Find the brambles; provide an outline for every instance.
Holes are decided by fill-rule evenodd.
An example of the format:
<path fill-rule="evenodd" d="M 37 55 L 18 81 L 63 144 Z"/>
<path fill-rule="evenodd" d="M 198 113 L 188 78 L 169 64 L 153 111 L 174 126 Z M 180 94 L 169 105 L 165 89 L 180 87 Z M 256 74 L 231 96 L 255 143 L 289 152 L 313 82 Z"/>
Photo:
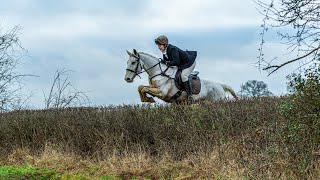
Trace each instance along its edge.
<path fill-rule="evenodd" d="M 289 98 L 263 97 L 265 98 L 246 99 L 235 101 L 209 102 L 191 105 L 161 105 L 151 106 L 143 105 L 99 107 L 67 108 L 40 110 L 27 110 L 0 114 L 0 158 L 3 165 L 9 162 L 33 163 L 39 167 L 58 169 L 61 172 L 72 169 L 75 173 L 80 171 L 86 174 L 86 177 L 100 177 L 104 175 L 114 175 L 121 178 L 130 178 L 134 177 L 160 179 L 190 177 L 191 179 L 221 177 L 266 179 L 279 177 L 286 178 L 317 177 L 317 171 L 313 171 L 317 166 L 317 155 L 310 156 L 300 149 L 306 146 L 310 152 L 316 152 L 317 148 L 315 141 L 299 141 L 312 138 L 313 134 L 308 135 L 308 129 L 304 129 L 304 136 L 300 136 L 301 127 L 294 124 L 288 124 L 288 119 L 284 113 L 291 109 Z M 27 153 L 13 153 L 18 149 L 27 150 Z M 298 156 L 302 163 L 296 164 Z M 11 157 L 10 162 L 7 157 Z"/>

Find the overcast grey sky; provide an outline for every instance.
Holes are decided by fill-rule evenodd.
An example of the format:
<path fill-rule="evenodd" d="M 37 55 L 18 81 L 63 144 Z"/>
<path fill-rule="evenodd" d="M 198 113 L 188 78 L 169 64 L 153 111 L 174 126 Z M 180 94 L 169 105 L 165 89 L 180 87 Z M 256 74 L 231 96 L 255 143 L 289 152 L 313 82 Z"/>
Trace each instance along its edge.
<path fill-rule="evenodd" d="M 145 75 L 136 79 L 134 83 L 128 84 L 123 80 L 128 56 L 126 51 L 134 49 L 152 54 L 158 58 L 162 55 L 152 41 L 158 36 L 163 34 L 168 36 L 171 43 L 183 49 L 194 50 L 198 51 L 197 65 L 196 70 L 200 71 L 200 78 L 231 85 L 238 92 L 241 84 L 249 80 L 261 80 L 267 83 L 270 91 L 278 95 L 286 93 L 285 76 L 294 68 L 286 67 L 270 77 L 253 66 L 257 59 L 260 40 L 262 17 L 255 8 L 255 4 L 250 0 L 230 0 L 226 1 L 202 0 L 168 0 L 156 1 L 138 0 L 134 1 L 120 0 L 114 1 L 94 0 L 90 1 L 78 0 L 49 0 L 45 1 L 35 0 L 0 0 L 0 26 L 7 30 L 16 25 L 21 25 L 20 38 L 23 47 L 28 50 L 28 56 L 24 58 L 23 72 L 39 75 L 39 78 L 29 78 L 27 82 L 28 90 L 34 92 L 31 102 L 36 107 L 43 107 L 43 91 L 48 92 L 56 70 L 65 68 L 73 71 L 70 75 L 70 80 L 79 91 L 87 91 L 93 105 L 101 105 L 139 103 L 139 97 L 137 91 L 138 85 L 149 83 Z M 272 33 L 267 43 L 271 47 L 265 50 L 266 58 L 284 54 L 283 49 Z"/>

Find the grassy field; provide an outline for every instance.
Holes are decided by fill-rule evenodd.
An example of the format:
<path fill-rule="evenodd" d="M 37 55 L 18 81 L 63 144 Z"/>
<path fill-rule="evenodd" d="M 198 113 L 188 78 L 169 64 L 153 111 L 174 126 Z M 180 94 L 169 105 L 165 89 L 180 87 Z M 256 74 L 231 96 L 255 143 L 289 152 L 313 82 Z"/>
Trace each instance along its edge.
<path fill-rule="evenodd" d="M 318 115 L 303 117 L 291 115 L 294 105 L 288 98 L 270 97 L 269 98 L 245 99 L 236 101 L 214 102 L 204 102 L 193 105 L 168 105 L 144 106 L 132 105 L 101 107 L 90 107 L 43 110 L 25 110 L 0 114 L 0 177 L 5 178 L 10 176 L 25 179 L 30 178 L 61 179 L 202 179 L 315 179 L 320 176 L 319 159 L 320 151 L 319 140 L 320 132 Z"/>
<path fill-rule="evenodd" d="M 56 179 L 56 177 L 58 177 L 57 173 L 48 170 L 36 168 L 34 168 L 29 165 L 26 165 L 21 167 L 9 166 L 1 166 L 0 169 L 0 178 L 3 179 Z"/>
<path fill-rule="evenodd" d="M 66 174 L 59 173 L 55 171 L 46 169 L 32 167 L 31 165 L 27 164 L 25 165 L 19 167 L 17 166 L 0 166 L 0 179 L 10 179 L 14 180 L 18 179 L 25 180 L 29 179 L 44 180 L 61 180 L 65 179 L 66 180 L 70 179 L 81 180 L 88 180 L 93 178 L 72 174 Z M 99 180 L 107 180 L 120 179 L 115 177 L 109 176 L 102 176 L 94 179 Z"/>

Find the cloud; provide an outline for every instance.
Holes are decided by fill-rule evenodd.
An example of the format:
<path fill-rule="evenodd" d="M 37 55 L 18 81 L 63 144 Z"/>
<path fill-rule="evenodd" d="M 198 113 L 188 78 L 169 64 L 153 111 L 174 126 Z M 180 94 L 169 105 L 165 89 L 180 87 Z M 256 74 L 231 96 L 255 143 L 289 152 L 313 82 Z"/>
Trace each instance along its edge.
<path fill-rule="evenodd" d="M 185 1 L 179 0 L 171 1 L 167 0 L 159 1 L 144 1 L 130 2 L 120 1 L 107 3 L 102 1 L 91 3 L 84 1 L 56 2 L 58 3 L 31 1 L 30 0 L 23 3 L 14 2 L 9 4 L 8 8 L 13 8 L 14 10 L 8 12 L 8 21 L 18 24 L 22 23 L 27 38 L 52 39 L 59 39 L 65 41 L 71 41 L 78 38 L 87 37 L 124 38 L 135 36 L 142 36 L 146 34 L 166 32 L 205 31 L 211 31 L 215 29 L 221 29 L 238 27 L 256 26 L 260 20 L 256 17 L 259 13 L 255 10 L 252 1 L 242 2 L 235 0 L 231 0 L 227 2 L 203 0 L 191 0 Z M 248 4 L 252 5 L 252 8 L 248 8 Z"/>
<path fill-rule="evenodd" d="M 251 26 L 255 26 L 260 21 L 255 17 L 259 14 L 255 10 L 252 2 L 248 1 L 240 1 L 236 0 L 222 1 L 200 0 L 191 0 L 187 1 L 181 0 L 172 1 L 168 0 L 161 1 L 150 1 L 149 4 L 148 9 L 146 13 L 149 17 L 148 26 L 152 26 L 152 29 L 161 31 L 165 30 L 170 32 L 174 31 L 187 30 L 195 31 L 193 30 L 208 30 L 228 28 L 237 27 Z M 248 8 L 248 4 L 252 5 L 252 8 Z"/>

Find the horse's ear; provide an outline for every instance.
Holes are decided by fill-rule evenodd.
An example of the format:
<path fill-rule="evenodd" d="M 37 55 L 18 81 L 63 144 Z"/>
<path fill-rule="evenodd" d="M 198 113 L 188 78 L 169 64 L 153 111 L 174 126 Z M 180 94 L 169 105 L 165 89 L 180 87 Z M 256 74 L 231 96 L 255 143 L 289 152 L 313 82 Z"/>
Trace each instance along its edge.
<path fill-rule="evenodd" d="M 133 49 L 133 54 L 137 56 L 138 56 L 138 53 L 136 49 Z"/>
<path fill-rule="evenodd" d="M 132 53 L 127 50 L 126 51 L 130 57 L 131 55 L 132 57 Z"/>

